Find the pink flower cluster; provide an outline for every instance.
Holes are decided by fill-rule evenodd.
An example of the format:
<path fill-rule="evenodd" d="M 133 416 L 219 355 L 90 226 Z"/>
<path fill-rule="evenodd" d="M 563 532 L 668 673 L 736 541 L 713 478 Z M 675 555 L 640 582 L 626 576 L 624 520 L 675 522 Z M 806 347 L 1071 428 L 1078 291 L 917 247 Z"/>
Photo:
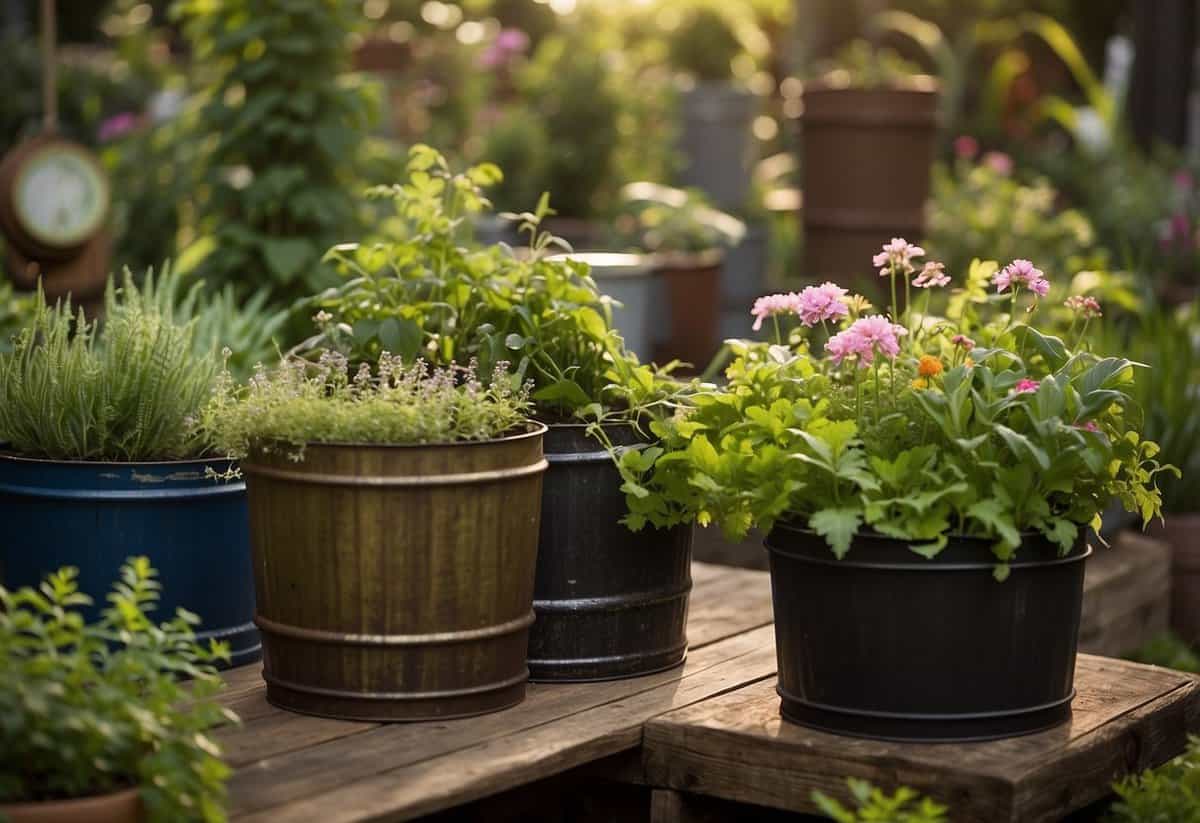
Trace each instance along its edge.
<path fill-rule="evenodd" d="M 1035 267 L 1029 260 L 1017 259 L 1002 269 L 993 277 L 992 282 L 997 288 L 997 293 L 1002 293 L 1010 288 L 1015 289 L 1022 286 L 1042 297 L 1048 293 L 1049 287 L 1049 281 L 1045 279 L 1043 272 Z"/>
<path fill-rule="evenodd" d="M 857 356 L 860 366 L 868 366 L 872 364 L 877 353 L 893 358 L 899 354 L 900 348 L 899 338 L 908 333 L 904 327 L 893 323 L 882 315 L 872 315 L 858 319 L 848 328 L 829 339 L 825 347 L 835 365 L 840 365 L 843 359 L 852 355 Z"/>
<path fill-rule="evenodd" d="M 925 263 L 923 269 L 912 282 L 913 286 L 919 288 L 944 287 L 951 282 L 950 276 L 945 273 L 945 267 L 943 263 L 930 261 Z"/>
<path fill-rule="evenodd" d="M 922 256 L 926 253 L 923 248 L 909 243 L 903 238 L 895 237 L 889 243 L 882 245 L 882 251 L 873 256 L 873 265 L 879 269 L 880 276 L 887 276 L 894 273 L 900 273 L 906 276 L 916 270 L 912 263 L 913 258 Z"/>
<path fill-rule="evenodd" d="M 848 291 L 831 282 L 826 282 L 818 286 L 808 286 L 799 293 L 798 310 L 802 324 L 807 327 L 812 327 L 818 323 L 842 318 L 848 316 L 848 308 L 842 299 Z"/>
<path fill-rule="evenodd" d="M 752 328 L 756 331 L 760 330 L 764 319 L 773 316 L 788 314 L 799 314 L 801 310 L 801 296 L 794 292 L 767 295 L 757 298 L 754 303 L 750 313 L 756 318 Z"/>
<path fill-rule="evenodd" d="M 1102 316 L 1101 308 L 1099 302 L 1092 296 L 1072 295 L 1064 301 L 1064 306 L 1086 319 L 1090 319 Z"/>
<path fill-rule="evenodd" d="M 952 344 L 969 352 L 975 348 L 976 342 L 971 338 L 962 334 L 955 334 L 951 340 Z"/>
<path fill-rule="evenodd" d="M 1018 381 L 1012 392 L 1016 394 L 1033 393 L 1037 391 L 1040 385 L 1039 380 L 1024 378 Z"/>

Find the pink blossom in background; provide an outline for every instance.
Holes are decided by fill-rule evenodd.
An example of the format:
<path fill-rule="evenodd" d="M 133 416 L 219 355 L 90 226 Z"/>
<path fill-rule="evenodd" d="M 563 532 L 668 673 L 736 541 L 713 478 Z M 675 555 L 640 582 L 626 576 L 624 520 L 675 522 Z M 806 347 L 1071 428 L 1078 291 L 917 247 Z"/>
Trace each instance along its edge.
<path fill-rule="evenodd" d="M 1191 233 L 1191 229 L 1189 221 L 1186 215 L 1178 213 L 1171 215 L 1169 224 L 1170 230 L 1170 236 L 1172 240 L 1186 242 L 1189 238 Z"/>
<path fill-rule="evenodd" d="M 119 138 L 139 128 L 141 124 L 141 118 L 133 112 L 123 112 L 105 119 L 99 126 L 97 137 L 100 142 L 108 142 Z"/>
<path fill-rule="evenodd" d="M 1045 279 L 1043 272 L 1035 267 L 1031 261 L 1018 258 L 995 274 L 991 282 L 997 287 L 997 293 L 1002 293 L 1010 288 L 1024 286 L 1040 296 L 1045 296 L 1049 288 L 1049 281 Z"/>
<path fill-rule="evenodd" d="M 829 339 L 825 345 L 825 349 L 834 364 L 839 366 L 845 357 L 856 353 L 855 338 L 847 331 L 840 332 Z"/>
<path fill-rule="evenodd" d="M 913 286 L 919 288 L 944 287 L 951 282 L 950 276 L 944 272 L 945 267 L 942 262 L 926 262 L 921 271 L 912 282 Z"/>
<path fill-rule="evenodd" d="M 848 315 L 848 308 L 842 300 L 848 291 L 831 282 L 826 282 L 819 286 L 808 286 L 798 294 L 798 312 L 803 325 L 811 327 L 821 322 L 843 318 Z"/>
<path fill-rule="evenodd" d="M 1040 385 L 1039 381 L 1026 378 L 1018 381 L 1012 392 L 1018 394 L 1037 392 Z"/>
<path fill-rule="evenodd" d="M 788 292 L 763 296 L 756 299 L 750 313 L 756 318 L 752 328 L 756 331 L 760 330 L 765 318 L 785 314 L 801 314 L 801 300 L 800 295 L 794 292 Z"/>
<path fill-rule="evenodd" d="M 980 146 L 977 140 L 973 137 L 969 135 L 961 135 L 954 140 L 953 148 L 956 156 L 962 159 L 969 160 L 974 159 L 978 154 Z"/>
<path fill-rule="evenodd" d="M 1077 314 L 1089 319 L 1102 316 L 1101 308 L 1099 303 L 1096 298 L 1090 296 L 1076 295 L 1072 295 L 1065 300 L 1063 305 Z"/>
<path fill-rule="evenodd" d="M 890 242 L 882 246 L 882 251 L 873 256 L 873 265 L 879 268 L 879 276 L 888 276 L 893 269 L 906 275 L 915 270 L 912 264 L 913 258 L 922 256 L 926 253 L 923 248 L 907 242 L 904 238 L 894 237 Z"/>
<path fill-rule="evenodd" d="M 496 69 L 509 63 L 516 55 L 524 53 L 528 49 L 530 41 L 528 35 L 522 30 L 510 27 L 501 30 L 492 42 L 481 52 L 478 61 L 483 68 Z"/>
<path fill-rule="evenodd" d="M 954 345 L 963 349 L 969 352 L 975 348 L 976 342 L 968 336 L 962 334 L 958 334 L 951 338 L 951 341 Z"/>
<path fill-rule="evenodd" d="M 981 160 L 982 164 L 998 174 L 1004 176 L 1010 176 L 1014 168 L 1014 162 L 1011 156 L 1002 152 L 991 151 L 986 153 Z"/>
<path fill-rule="evenodd" d="M 1186 191 L 1190 191 L 1195 185 L 1195 177 L 1189 169 L 1180 169 L 1173 174 L 1173 181 L 1177 188 Z"/>
<path fill-rule="evenodd" d="M 1075 424 L 1075 428 L 1094 433 L 1099 433 L 1100 430 L 1098 424 L 1094 421 L 1088 421 L 1081 424 Z"/>

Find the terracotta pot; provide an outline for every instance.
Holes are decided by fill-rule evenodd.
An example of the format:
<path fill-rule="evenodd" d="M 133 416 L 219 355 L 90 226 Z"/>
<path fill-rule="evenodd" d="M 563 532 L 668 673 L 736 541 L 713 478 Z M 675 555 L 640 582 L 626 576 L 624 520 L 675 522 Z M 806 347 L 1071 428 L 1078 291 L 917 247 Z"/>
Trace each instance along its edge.
<path fill-rule="evenodd" d="M 419 445 L 311 444 L 299 463 L 282 454 L 256 455 L 241 464 L 247 483 L 257 605 L 256 622 L 262 633 L 267 701 L 288 710 L 343 719 L 377 721 L 424 720 L 475 715 L 510 707 L 524 699 L 528 674 L 526 655 L 532 610 L 543 471 L 548 467 L 542 451 L 543 424 L 525 432 L 493 440 Z"/>
<path fill-rule="evenodd" d="M 660 363 L 676 359 L 692 364 L 695 371 L 702 371 L 716 352 L 719 345 L 718 335 L 721 298 L 721 275 L 723 255 L 719 249 L 701 253 L 660 255 L 656 257 L 656 267 L 659 275 L 669 323 L 669 334 L 656 344 L 655 359 Z"/>
<path fill-rule="evenodd" d="M 1194 646 L 1200 646 L 1200 513 L 1166 515 L 1165 525 L 1154 524 L 1149 530 L 1157 537 L 1168 543 L 1171 548 L 1171 627 L 1183 640 Z"/>
<path fill-rule="evenodd" d="M 11 804 L 0 804 L 0 818 L 7 817 L 8 823 L 139 823 L 145 818 L 143 806 L 137 786 L 121 791 L 96 797 Z"/>
<path fill-rule="evenodd" d="M 801 120 L 805 247 L 804 278 L 830 279 L 860 291 L 867 283 L 878 288 L 870 257 L 894 235 L 917 243 L 923 235 L 923 210 L 930 191 L 930 171 L 936 146 L 938 94 L 936 81 L 928 77 L 905 87 L 875 88 L 841 88 L 818 83 L 804 89 L 804 110 Z"/>

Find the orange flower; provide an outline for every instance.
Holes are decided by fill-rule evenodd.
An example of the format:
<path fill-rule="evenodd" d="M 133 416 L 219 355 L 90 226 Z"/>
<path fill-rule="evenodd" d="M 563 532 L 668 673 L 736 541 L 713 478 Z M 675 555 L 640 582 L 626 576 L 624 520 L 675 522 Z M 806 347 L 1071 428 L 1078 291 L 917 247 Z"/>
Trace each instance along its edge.
<path fill-rule="evenodd" d="M 919 361 L 918 372 L 921 377 L 928 378 L 934 377 L 942 373 L 944 368 L 942 362 L 938 358 L 931 355 L 922 355 Z"/>

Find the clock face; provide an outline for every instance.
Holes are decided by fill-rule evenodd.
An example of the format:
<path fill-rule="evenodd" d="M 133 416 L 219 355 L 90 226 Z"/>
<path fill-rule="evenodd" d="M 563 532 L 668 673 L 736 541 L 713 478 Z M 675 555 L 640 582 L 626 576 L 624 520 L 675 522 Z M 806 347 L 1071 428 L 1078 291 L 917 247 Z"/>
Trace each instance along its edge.
<path fill-rule="evenodd" d="M 51 143 L 31 154 L 17 173 L 13 193 L 14 213 L 21 227 L 37 241 L 53 248 L 68 248 L 82 243 L 98 230 L 105 218 L 109 203 L 109 190 L 106 178 L 94 159 L 83 150 L 69 144 Z"/>

